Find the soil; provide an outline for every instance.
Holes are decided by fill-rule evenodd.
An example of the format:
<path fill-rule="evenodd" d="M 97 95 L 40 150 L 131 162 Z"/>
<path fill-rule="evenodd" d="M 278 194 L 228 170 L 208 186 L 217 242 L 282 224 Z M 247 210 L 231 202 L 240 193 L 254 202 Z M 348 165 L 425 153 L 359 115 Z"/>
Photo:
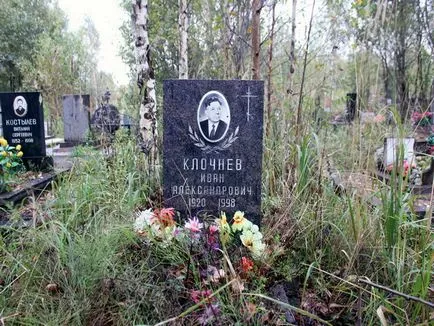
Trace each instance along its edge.
<path fill-rule="evenodd" d="M 48 174 L 46 173 L 32 171 L 28 171 L 26 172 L 15 176 L 15 177 L 13 182 L 9 184 L 11 189 L 7 192 L 11 192 L 18 191 L 24 188 L 28 183 L 30 181 L 43 178 Z"/>

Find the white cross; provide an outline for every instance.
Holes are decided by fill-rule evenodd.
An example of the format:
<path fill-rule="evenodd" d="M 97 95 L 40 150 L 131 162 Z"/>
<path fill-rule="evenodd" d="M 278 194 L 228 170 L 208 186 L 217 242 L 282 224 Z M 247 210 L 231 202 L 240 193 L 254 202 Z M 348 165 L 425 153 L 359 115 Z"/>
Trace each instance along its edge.
<path fill-rule="evenodd" d="M 251 115 L 250 112 L 250 98 L 258 97 L 256 95 L 252 95 L 252 94 L 250 90 L 250 85 L 246 94 L 247 95 L 241 95 L 241 97 L 246 97 L 247 99 L 248 104 L 247 113 L 247 121 L 249 121 Z"/>

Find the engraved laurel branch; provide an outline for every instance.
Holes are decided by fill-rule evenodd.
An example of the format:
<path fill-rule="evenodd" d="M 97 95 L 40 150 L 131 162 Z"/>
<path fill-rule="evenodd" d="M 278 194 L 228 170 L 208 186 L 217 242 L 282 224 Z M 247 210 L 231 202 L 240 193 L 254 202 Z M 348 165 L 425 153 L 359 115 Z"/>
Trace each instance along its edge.
<path fill-rule="evenodd" d="M 220 144 L 215 146 L 207 145 L 206 145 L 202 139 L 198 137 L 197 133 L 192 129 L 190 125 L 189 126 L 189 137 L 194 141 L 194 145 L 198 147 L 203 151 L 208 154 L 213 152 L 217 153 L 221 151 L 223 151 L 229 148 L 238 138 L 239 126 L 237 126 L 234 132 L 225 140 Z"/>

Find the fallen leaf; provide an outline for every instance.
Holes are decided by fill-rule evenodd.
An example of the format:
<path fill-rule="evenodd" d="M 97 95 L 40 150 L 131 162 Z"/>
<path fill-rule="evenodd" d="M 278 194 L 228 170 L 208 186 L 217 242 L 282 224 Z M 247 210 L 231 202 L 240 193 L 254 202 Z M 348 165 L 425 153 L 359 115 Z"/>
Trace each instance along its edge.
<path fill-rule="evenodd" d="M 50 292 L 58 292 L 59 288 L 57 284 L 53 283 L 49 283 L 46 287 L 46 290 Z"/>
<path fill-rule="evenodd" d="M 256 314 L 257 310 L 257 306 L 254 304 L 250 302 L 247 302 L 246 307 L 246 311 L 248 316 L 247 317 L 246 321 L 248 321 Z"/>

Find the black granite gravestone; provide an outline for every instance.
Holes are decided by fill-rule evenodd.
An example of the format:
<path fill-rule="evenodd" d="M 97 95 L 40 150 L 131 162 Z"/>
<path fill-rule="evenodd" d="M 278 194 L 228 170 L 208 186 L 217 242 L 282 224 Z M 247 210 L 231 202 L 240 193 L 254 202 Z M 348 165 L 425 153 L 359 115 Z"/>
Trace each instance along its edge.
<path fill-rule="evenodd" d="M 0 93 L 0 101 L 2 116 L 3 136 L 8 141 L 11 146 L 21 145 L 24 154 L 23 158 L 28 159 L 40 159 L 46 156 L 46 149 L 44 133 L 44 122 L 43 115 L 42 98 L 40 92 L 32 92 L 30 93 Z"/>
<path fill-rule="evenodd" d="M 217 216 L 222 210 L 230 215 L 238 210 L 244 211 L 247 218 L 259 225 L 261 212 L 261 185 L 263 122 L 263 82 L 259 81 L 177 80 L 164 81 L 163 154 L 163 163 L 164 203 L 166 207 L 173 207 L 181 213 L 182 218 L 207 214 Z"/>

